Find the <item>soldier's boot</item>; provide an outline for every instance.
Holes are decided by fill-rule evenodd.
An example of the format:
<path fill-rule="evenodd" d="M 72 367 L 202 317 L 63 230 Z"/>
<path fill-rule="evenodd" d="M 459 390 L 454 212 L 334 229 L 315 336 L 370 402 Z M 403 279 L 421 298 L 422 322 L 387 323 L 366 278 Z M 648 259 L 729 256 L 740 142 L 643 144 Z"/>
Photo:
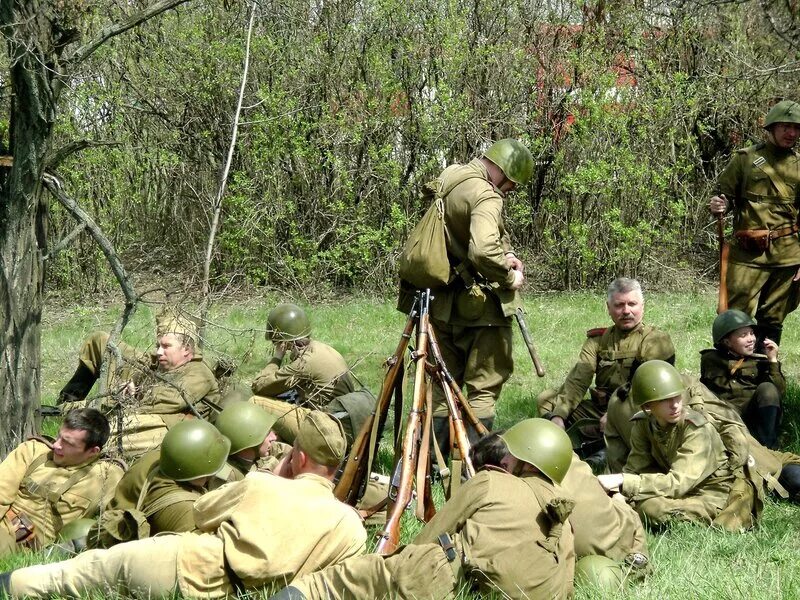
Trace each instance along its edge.
<path fill-rule="evenodd" d="M 10 597 L 10 580 L 12 571 L 8 571 L 0 573 L 0 597 Z"/>
<path fill-rule="evenodd" d="M 276 594 L 270 597 L 268 600 L 307 600 L 307 596 L 303 592 L 297 588 L 293 586 L 288 586 Z"/>
<path fill-rule="evenodd" d="M 583 461 L 589 464 L 594 474 L 599 474 L 603 473 L 607 465 L 606 449 L 603 448 L 585 458 Z"/>
<path fill-rule="evenodd" d="M 435 442 L 432 440 L 438 447 L 446 463 L 449 456 L 450 442 L 450 430 L 449 417 L 434 417 L 432 421 Z M 439 465 L 439 469 L 444 468 L 448 465 Z"/>
<path fill-rule="evenodd" d="M 778 444 L 778 438 L 781 416 L 781 405 L 771 404 L 766 405 L 759 405 L 756 412 L 754 437 L 764 446 L 772 450 L 776 449 Z M 759 388 L 766 384 L 761 384 Z"/>
<path fill-rule="evenodd" d="M 761 341 L 765 338 L 768 338 L 775 342 L 778 346 L 780 343 L 782 332 L 782 325 L 766 325 L 758 324 L 758 336 Z"/>
<path fill-rule="evenodd" d="M 59 404 L 84 400 L 96 381 L 98 376 L 94 373 L 84 364 L 80 362 L 75 372 L 67 384 L 63 387 L 58 396 L 57 403 Z"/>
<path fill-rule="evenodd" d="M 794 502 L 800 502 L 800 465 L 796 464 L 790 464 L 783 467 L 778 481 L 786 490 L 789 494 L 789 499 Z"/>

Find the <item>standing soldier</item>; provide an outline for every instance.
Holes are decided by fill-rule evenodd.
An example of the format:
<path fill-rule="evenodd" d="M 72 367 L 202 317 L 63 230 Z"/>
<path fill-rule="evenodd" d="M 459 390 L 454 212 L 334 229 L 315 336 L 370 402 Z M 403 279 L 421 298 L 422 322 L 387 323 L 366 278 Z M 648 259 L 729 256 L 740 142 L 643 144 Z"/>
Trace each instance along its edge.
<path fill-rule="evenodd" d="M 13 450 L 0 465 L 0 509 L 3 515 L 0 519 L 0 556 L 25 548 L 39 548 L 54 541 L 63 526 L 78 519 L 94 516 L 101 504 L 112 495 L 116 485 L 123 475 L 123 469 L 113 461 L 101 460 L 101 450 L 109 436 L 109 425 L 102 413 L 93 409 L 74 409 L 66 414 L 55 442 L 37 438 L 30 439 Z"/>
<path fill-rule="evenodd" d="M 450 284 L 435 291 L 430 306 L 430 322 L 438 340 L 444 361 L 459 385 L 466 386 L 466 395 L 475 414 L 491 430 L 495 414 L 495 405 L 504 384 L 512 372 L 512 317 L 518 304 L 518 291 L 524 282 L 523 264 L 512 249 L 502 216 L 504 197 L 518 186 L 525 186 L 532 176 L 534 161 L 529 149 L 516 139 L 503 139 L 493 144 L 484 154 L 465 165 L 455 164 L 447 167 L 435 182 L 437 198 L 442 198 L 447 244 L 447 254 L 453 269 Z M 434 428 L 439 445 L 449 449 L 449 422 L 448 411 L 441 391 L 436 390 L 434 400 Z M 413 305 L 415 286 L 401 279 L 398 310 L 409 313 Z"/>
<path fill-rule="evenodd" d="M 794 148 L 800 134 L 800 104 L 785 99 L 772 107 L 765 117 L 766 141 L 738 150 L 718 178 L 719 194 L 710 198 L 709 209 L 714 216 L 732 212 L 734 236 L 727 273 L 728 308 L 738 309 L 754 317 L 758 324 L 760 337 L 768 337 L 779 345 L 784 317 L 798 307 L 797 282 L 800 278 L 800 241 L 798 237 L 798 211 L 800 207 L 800 159 Z"/>

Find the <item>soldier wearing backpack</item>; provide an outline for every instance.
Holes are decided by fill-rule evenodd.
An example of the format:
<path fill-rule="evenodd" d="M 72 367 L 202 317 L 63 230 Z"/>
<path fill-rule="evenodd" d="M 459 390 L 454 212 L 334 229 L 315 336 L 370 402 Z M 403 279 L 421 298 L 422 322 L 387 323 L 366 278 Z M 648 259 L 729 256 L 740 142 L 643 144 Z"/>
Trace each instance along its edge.
<path fill-rule="evenodd" d="M 444 361 L 458 383 L 466 388 L 468 400 L 476 415 L 491 429 L 495 415 L 495 405 L 503 385 L 512 373 L 512 317 L 519 303 L 518 291 L 524 283 L 523 264 L 513 250 L 502 217 L 504 198 L 518 186 L 525 186 L 532 176 L 534 163 L 530 151 L 516 139 L 504 139 L 495 143 L 481 156 L 464 165 L 456 164 L 447 167 L 436 180 L 426 185 L 423 196 L 435 201 L 407 242 L 400 258 L 400 287 L 398 310 L 408 313 L 412 307 L 415 289 L 433 288 L 433 297 L 430 306 L 431 324 L 440 345 Z M 449 447 L 449 424 L 447 408 L 440 391 L 436 390 L 434 398 L 434 427 L 438 444 L 446 451 Z"/>

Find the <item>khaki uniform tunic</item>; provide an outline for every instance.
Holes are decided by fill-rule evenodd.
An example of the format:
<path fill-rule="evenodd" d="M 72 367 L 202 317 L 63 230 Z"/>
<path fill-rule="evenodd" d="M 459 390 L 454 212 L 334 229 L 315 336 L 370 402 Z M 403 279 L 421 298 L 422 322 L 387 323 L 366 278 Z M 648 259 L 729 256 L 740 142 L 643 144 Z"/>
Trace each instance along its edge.
<path fill-rule="evenodd" d="M 572 502 L 564 499 L 561 490 L 538 475 L 519 478 L 498 470 L 482 471 L 464 484 L 423 529 L 411 545 L 402 548 L 390 556 L 369 555 L 348 560 L 341 564 L 298 579 L 292 584 L 312 599 L 453 598 L 464 583 L 482 593 L 499 592 L 503 598 L 568 598 L 572 593 L 572 580 L 575 560 L 572 533 L 567 518 Z M 449 533 L 455 545 L 457 557 L 451 564 L 436 539 L 441 533 Z"/>
<path fill-rule="evenodd" d="M 747 357 L 739 358 L 719 349 L 708 349 L 701 352 L 701 373 L 700 380 L 707 387 L 719 398 L 726 401 L 734 407 L 740 415 L 744 415 L 748 408 L 758 386 L 762 383 L 773 383 L 782 397 L 785 393 L 786 383 L 779 362 L 772 362 L 766 359 Z"/>
<path fill-rule="evenodd" d="M 685 406 L 683 418 L 678 423 L 660 427 L 654 417 L 643 412 L 635 414 L 631 440 L 631 450 L 624 468 L 622 494 L 632 501 L 643 519 L 657 525 L 665 524 L 674 519 L 696 521 L 709 524 L 726 505 L 734 476 L 731 470 L 723 441 L 712 423 L 702 414 Z"/>
<path fill-rule="evenodd" d="M 649 557 L 645 532 L 640 518 L 634 509 L 623 501 L 610 498 L 602 487 L 589 466 L 573 453 L 572 461 L 561 486 L 576 502 L 569 518 L 575 538 L 575 551 L 577 558 L 590 555 L 602 555 L 622 563 L 629 554 L 639 553 Z"/>
<path fill-rule="evenodd" d="M 762 143 L 738 151 L 717 179 L 719 189 L 732 203 L 734 231 L 766 229 L 775 230 L 790 227 L 797 223 L 800 203 L 800 159 L 794 150 L 783 150 L 769 143 Z M 768 249 L 763 252 L 745 249 L 735 238 L 732 242 L 727 278 L 729 308 L 741 310 L 755 317 L 759 324 L 779 327 L 786 315 L 797 307 L 797 293 L 791 279 L 800 263 L 800 242 L 796 233 L 773 240 Z M 771 171 L 784 184 L 781 192 L 773 181 Z"/>
<path fill-rule="evenodd" d="M 674 359 L 675 350 L 669 335 L 652 326 L 641 323 L 631 331 L 622 331 L 614 326 L 606 329 L 590 330 L 581 350 L 578 361 L 573 367 L 559 390 L 548 390 L 539 395 L 539 412 L 544 416 L 559 416 L 564 419 L 599 418 L 606 412 L 608 400 L 616 389 L 629 381 L 634 368 L 646 361 L 656 359 L 670 361 Z M 584 401 L 584 397 L 594 378 L 595 388 L 589 400 Z"/>
<path fill-rule="evenodd" d="M 462 261 L 476 282 L 484 286 L 487 295 L 482 314 L 473 318 L 466 318 L 457 311 L 457 295 L 466 292 L 464 282 L 459 278 L 445 288 L 435 290 L 430 309 L 431 322 L 439 343 L 445 363 L 457 382 L 466 387 L 467 397 L 476 415 L 482 419 L 494 418 L 495 403 L 505 382 L 513 372 L 511 315 L 520 301 L 517 293 L 509 289 L 515 278 L 504 254 L 513 251 L 503 221 L 503 197 L 491 183 L 485 166 L 479 158 L 465 165 L 450 165 L 439 175 L 444 197 L 444 218 L 448 241 L 448 252 L 457 262 Z M 408 314 L 412 306 L 415 289 L 402 281 L 397 309 Z M 447 410 L 441 392 L 437 390 L 434 399 L 436 416 L 447 416 Z"/>
<path fill-rule="evenodd" d="M 251 473 L 242 481 L 229 484 L 205 495 L 195 503 L 195 519 L 199 530 L 207 532 L 166 535 L 118 545 L 108 550 L 90 550 L 68 561 L 19 569 L 11 575 L 10 590 L 12 597 L 84 596 L 89 591 L 109 588 L 138 597 L 156 597 L 177 591 L 190 598 L 216 598 L 236 594 L 231 575 L 251 589 L 276 581 L 286 586 L 295 576 L 309 573 L 363 552 L 367 535 L 356 510 L 334 499 L 332 482 L 316 475 L 304 474 L 291 481 L 268 473 Z"/>
<path fill-rule="evenodd" d="M 0 514 L 5 515 L 9 508 L 28 517 L 34 526 L 37 544 L 42 546 L 53 542 L 62 526 L 81 517 L 93 517 L 102 503 L 110 498 L 117 483 L 123 475 L 123 469 L 115 462 L 95 459 L 83 464 L 61 468 L 53 463 L 50 446 L 39 440 L 28 440 L 13 450 L 0 465 Z M 16 551 L 15 533 L 7 517 L 3 517 L 0 529 L 0 555 Z M 88 472 L 73 485 L 53 504 L 39 495 L 56 492 L 74 473 L 90 465 Z M 36 468 L 26 477 L 26 473 L 33 462 L 46 454 L 47 460 Z M 34 485 L 39 489 L 37 494 Z"/>
<path fill-rule="evenodd" d="M 124 366 L 118 371 L 114 364 L 108 369 L 110 390 L 131 379 L 143 393 L 134 406 L 124 411 L 121 425 L 115 413 L 109 416 L 112 434 L 107 446 L 110 451 L 115 451 L 121 443 L 125 460 L 133 461 L 147 451 L 159 446 L 169 427 L 187 417 L 192 412 L 186 403 L 191 403 L 204 418 L 210 416 L 211 408 L 202 400 L 207 400 L 218 405 L 220 400 L 218 385 L 214 375 L 198 355 L 187 363 L 169 371 L 163 372 L 154 369 L 150 355 L 138 352 L 127 344 L 119 343 L 119 347 L 125 359 L 136 364 Z M 85 341 L 80 352 L 80 361 L 95 374 L 99 374 L 109 334 L 102 332 L 93 332 Z M 115 406 L 114 400 L 104 403 L 103 408 L 108 410 Z"/>

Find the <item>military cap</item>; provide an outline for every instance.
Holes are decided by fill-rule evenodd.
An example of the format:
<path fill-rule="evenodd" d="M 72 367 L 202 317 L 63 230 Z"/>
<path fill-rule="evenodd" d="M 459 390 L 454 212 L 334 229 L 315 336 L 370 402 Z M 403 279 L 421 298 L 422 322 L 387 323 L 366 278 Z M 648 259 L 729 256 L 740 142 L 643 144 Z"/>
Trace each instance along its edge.
<path fill-rule="evenodd" d="M 336 466 L 343 460 L 346 450 L 346 443 L 344 431 L 341 423 L 334 417 L 324 412 L 315 410 L 309 413 L 301 425 L 295 441 L 306 454 L 316 463 L 326 466 Z"/>
<path fill-rule="evenodd" d="M 180 313 L 175 309 L 166 309 L 161 314 L 157 316 L 156 325 L 156 333 L 158 337 L 171 333 L 188 337 L 197 343 L 198 337 L 198 329 L 196 323 L 190 318 Z"/>

